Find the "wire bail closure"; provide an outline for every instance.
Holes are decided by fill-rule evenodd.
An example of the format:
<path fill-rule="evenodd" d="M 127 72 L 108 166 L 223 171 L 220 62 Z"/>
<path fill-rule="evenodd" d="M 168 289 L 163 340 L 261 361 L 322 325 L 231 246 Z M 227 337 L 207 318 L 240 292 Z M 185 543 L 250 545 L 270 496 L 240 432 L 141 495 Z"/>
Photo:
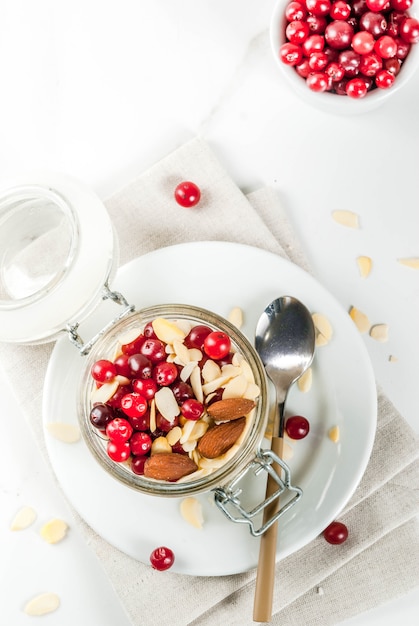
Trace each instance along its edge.
<path fill-rule="evenodd" d="M 303 494 L 302 488 L 291 485 L 291 474 L 289 466 L 271 450 L 259 450 L 256 456 L 228 486 L 214 489 L 214 496 L 217 505 L 227 517 L 231 521 L 248 525 L 251 534 L 255 537 L 259 537 L 264 533 L 284 514 L 297 503 Z M 265 470 L 277 483 L 278 489 L 266 499 L 250 510 L 245 510 L 240 501 L 240 496 L 243 490 L 237 485 L 249 472 L 258 475 Z M 257 527 L 255 518 L 268 506 L 279 497 L 286 497 L 285 501 L 276 514 L 269 519 L 263 524 Z M 282 468 L 283 478 L 273 467 L 274 462 Z"/>
<path fill-rule="evenodd" d="M 120 293 L 110 289 L 107 283 L 105 283 L 102 293 L 102 300 L 111 300 L 116 304 L 124 307 L 123 311 L 104 326 L 98 333 L 93 336 L 91 340 L 86 343 L 85 344 L 78 333 L 78 329 L 80 324 L 79 321 L 72 325 L 68 324 L 66 328 L 70 340 L 77 348 L 82 356 L 84 356 L 88 354 L 95 343 L 114 325 L 129 314 L 135 310 L 135 305 L 130 305 L 123 295 Z"/>

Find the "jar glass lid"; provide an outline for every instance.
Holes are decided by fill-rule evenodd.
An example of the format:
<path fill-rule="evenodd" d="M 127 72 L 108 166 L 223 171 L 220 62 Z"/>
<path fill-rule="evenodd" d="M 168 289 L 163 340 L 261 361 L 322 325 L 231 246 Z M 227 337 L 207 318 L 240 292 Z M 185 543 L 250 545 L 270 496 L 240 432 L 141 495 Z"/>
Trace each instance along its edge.
<path fill-rule="evenodd" d="M 70 323 L 78 322 L 87 316 L 100 300 L 100 292 L 109 279 L 114 266 L 115 240 L 110 219 L 103 204 L 96 195 L 77 182 L 61 175 L 48 174 L 26 177 L 0 187 L 0 341 L 23 343 L 37 343 L 51 340 Z"/>

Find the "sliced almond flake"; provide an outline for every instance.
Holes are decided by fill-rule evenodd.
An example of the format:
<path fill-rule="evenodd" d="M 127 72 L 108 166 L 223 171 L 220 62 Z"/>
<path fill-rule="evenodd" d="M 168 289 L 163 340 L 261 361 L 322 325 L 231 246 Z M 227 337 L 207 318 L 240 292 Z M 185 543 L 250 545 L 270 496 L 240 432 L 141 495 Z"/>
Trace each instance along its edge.
<path fill-rule="evenodd" d="M 185 337 L 187 333 L 177 324 L 171 321 L 164 318 L 156 318 L 152 323 L 153 329 L 156 335 L 159 339 L 165 343 L 174 344 L 172 343 L 176 340 L 182 341 Z"/>
<path fill-rule="evenodd" d="M 359 218 L 357 214 L 351 211 L 347 210 L 333 210 L 332 215 L 333 219 L 338 223 L 344 226 L 352 228 L 359 228 Z"/>
<path fill-rule="evenodd" d="M 180 379 L 184 382 L 186 382 L 190 377 L 193 370 L 197 367 L 197 363 L 194 361 L 190 361 L 182 370 L 180 374 Z"/>
<path fill-rule="evenodd" d="M 357 263 L 360 275 L 362 278 L 366 278 L 370 273 L 372 268 L 372 260 L 370 257 L 366 256 L 358 256 L 357 259 Z"/>
<path fill-rule="evenodd" d="M 239 375 L 243 372 L 242 371 L 241 367 L 235 366 L 231 364 L 226 364 L 221 367 L 221 372 L 222 376 L 228 376 L 231 378 Z"/>
<path fill-rule="evenodd" d="M 195 449 L 197 445 L 197 441 L 196 440 L 190 441 L 192 440 L 189 440 L 183 444 L 182 445 L 183 448 L 185 452 L 191 452 Z"/>
<path fill-rule="evenodd" d="M 176 426 L 167 433 L 166 438 L 169 444 L 172 446 L 176 444 L 179 441 L 182 434 L 182 429 L 178 426 Z"/>
<path fill-rule="evenodd" d="M 312 382 L 312 369 L 313 368 L 309 367 L 298 380 L 297 383 L 298 388 L 301 392 L 306 393 L 311 390 Z"/>
<path fill-rule="evenodd" d="M 174 363 L 181 364 L 179 359 L 178 358 L 174 353 L 169 353 L 166 359 L 166 361 L 170 363 Z"/>
<path fill-rule="evenodd" d="M 205 383 L 211 382 L 217 378 L 221 375 L 221 370 L 218 364 L 214 361 L 209 359 L 205 363 L 202 369 L 202 376 Z"/>
<path fill-rule="evenodd" d="M 243 323 L 243 312 L 241 308 L 239 307 L 234 307 L 230 312 L 228 316 L 228 321 L 239 329 L 242 327 Z"/>
<path fill-rule="evenodd" d="M 194 527 L 200 529 L 203 527 L 204 519 L 203 515 L 202 506 L 198 499 L 194 497 L 187 497 L 182 500 L 180 504 L 180 510 L 181 514 L 185 521 L 186 521 Z"/>
<path fill-rule="evenodd" d="M 200 369 L 197 365 L 192 371 L 190 378 L 190 383 L 193 390 L 195 396 L 198 401 L 202 403 L 204 399 L 204 395 L 201 380 L 201 373 Z"/>
<path fill-rule="evenodd" d="M 250 383 L 254 383 L 255 381 L 252 369 L 247 361 L 243 359 L 240 364 L 240 367 L 242 372 Z"/>
<path fill-rule="evenodd" d="M 190 348 L 189 351 L 189 360 L 198 362 L 202 360 L 203 356 L 202 351 L 197 348 Z"/>
<path fill-rule="evenodd" d="M 53 544 L 57 543 L 63 539 L 67 533 L 68 527 L 67 523 L 61 519 L 55 518 L 44 524 L 40 530 L 40 534 L 43 539 L 48 543 Z"/>
<path fill-rule="evenodd" d="M 156 430 L 156 408 L 155 399 L 153 398 L 150 403 L 150 431 L 153 432 Z"/>
<path fill-rule="evenodd" d="M 187 336 L 194 325 L 190 320 L 184 319 L 179 319 L 175 321 L 176 326 L 183 332 L 185 337 Z"/>
<path fill-rule="evenodd" d="M 389 359 L 388 357 L 389 362 L 397 362 L 398 360 L 398 358 L 397 357 L 393 355 L 389 355 Z"/>
<path fill-rule="evenodd" d="M 188 441 L 190 437 L 195 424 L 193 421 L 189 420 L 188 419 L 182 429 L 182 434 L 179 440 L 180 444 L 184 445 L 183 444 Z"/>
<path fill-rule="evenodd" d="M 166 344 L 165 347 L 165 352 L 166 354 L 170 354 L 173 353 L 173 346 L 170 344 Z"/>
<path fill-rule="evenodd" d="M 333 334 L 333 330 L 331 325 L 328 319 L 325 315 L 318 313 L 313 313 L 312 317 L 315 328 L 315 343 L 316 347 L 327 345 L 331 339 Z"/>
<path fill-rule="evenodd" d="M 106 403 L 114 395 L 117 390 L 119 386 L 119 382 L 115 377 L 112 381 L 105 383 L 98 388 L 94 388 L 91 398 L 92 404 L 97 403 Z"/>
<path fill-rule="evenodd" d="M 243 397 L 244 393 L 245 393 L 248 386 L 248 381 L 245 375 L 241 374 L 231 379 L 225 386 L 222 396 L 222 399 L 235 398 L 239 397 Z"/>
<path fill-rule="evenodd" d="M 169 387 L 161 387 L 156 393 L 154 397 L 155 403 L 157 409 L 165 419 L 172 423 L 177 415 L 180 413 L 180 409 L 178 405 L 175 397 L 172 391 Z"/>
<path fill-rule="evenodd" d="M 371 328 L 369 333 L 371 337 L 377 341 L 381 342 L 385 342 L 388 340 L 388 336 L 389 328 L 387 324 L 376 324 L 371 327 Z"/>
<path fill-rule="evenodd" d="M 191 474 L 181 478 L 176 482 L 178 483 L 182 483 L 190 481 L 192 478 L 195 480 L 206 476 L 210 474 L 214 470 L 204 469 L 203 468 L 196 471 Z M 193 454 L 194 450 L 193 452 L 190 454 Z"/>
<path fill-rule="evenodd" d="M 196 441 L 202 437 L 208 429 L 209 425 L 208 422 L 202 421 L 204 420 L 199 420 L 194 423 L 194 426 L 190 434 L 188 442 L 189 441 Z"/>
<path fill-rule="evenodd" d="M 354 322 L 358 329 L 361 333 L 365 333 L 369 331 L 371 324 L 369 319 L 366 314 L 365 314 L 355 307 L 351 307 L 349 314 L 351 318 Z"/>
<path fill-rule="evenodd" d="M 413 269 L 419 269 L 419 257 L 409 257 L 405 258 L 398 258 L 397 261 L 400 264 L 409 267 Z"/>
<path fill-rule="evenodd" d="M 117 375 L 114 380 L 116 380 L 119 384 L 120 385 L 125 386 L 123 385 L 127 385 L 130 383 L 130 379 L 126 377 L 121 375 Z"/>
<path fill-rule="evenodd" d="M 283 443 L 282 460 L 287 461 L 293 458 L 294 454 L 294 450 L 292 446 L 287 442 L 284 441 Z"/>
<path fill-rule="evenodd" d="M 338 444 L 340 436 L 340 431 L 339 426 L 335 425 L 328 430 L 328 436 L 331 441 Z"/>
<path fill-rule="evenodd" d="M 133 328 L 127 331 L 122 335 L 118 338 L 118 340 L 121 346 L 124 345 L 128 344 L 132 342 L 138 338 L 142 334 L 138 327 L 137 328 Z"/>
<path fill-rule="evenodd" d="M 173 348 L 175 353 L 180 360 L 179 364 L 184 365 L 191 361 L 189 350 L 185 345 L 184 343 L 178 340 L 175 340 L 173 344 Z"/>
<path fill-rule="evenodd" d="M 44 615 L 50 613 L 54 611 L 59 607 L 60 603 L 60 599 L 58 595 L 54 593 L 48 592 L 36 596 L 29 601 L 25 606 L 23 610 L 25 614 L 32 616 L 39 616 Z"/>
<path fill-rule="evenodd" d="M 74 424 L 69 424 L 61 422 L 51 422 L 46 425 L 46 428 L 51 435 L 55 438 L 65 443 L 75 443 L 79 441 L 81 436 L 79 427 Z"/>
<path fill-rule="evenodd" d="M 260 396 L 260 390 L 259 386 L 255 383 L 249 382 L 245 392 L 243 395 L 244 398 L 249 399 L 253 399 L 253 400 Z"/>
<path fill-rule="evenodd" d="M 23 530 L 29 527 L 35 520 L 37 516 L 36 512 L 32 507 L 28 506 L 24 506 L 17 512 L 11 523 L 10 528 L 12 531 L 16 531 Z"/>
<path fill-rule="evenodd" d="M 202 387 L 203 391 L 205 395 L 206 396 L 213 392 L 220 387 L 224 385 L 230 380 L 231 376 L 227 375 L 229 376 L 221 376 L 208 383 L 205 383 Z"/>
<path fill-rule="evenodd" d="M 155 439 L 152 444 L 151 449 L 151 453 L 152 455 L 162 453 L 172 452 L 172 448 L 167 439 L 165 436 L 160 436 Z"/>

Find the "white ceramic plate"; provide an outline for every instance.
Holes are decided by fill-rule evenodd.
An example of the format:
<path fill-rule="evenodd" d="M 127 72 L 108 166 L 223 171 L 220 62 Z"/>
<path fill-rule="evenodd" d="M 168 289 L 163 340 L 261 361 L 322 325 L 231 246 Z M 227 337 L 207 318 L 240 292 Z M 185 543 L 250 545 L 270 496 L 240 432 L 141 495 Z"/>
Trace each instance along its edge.
<path fill-rule="evenodd" d="M 297 296 L 311 311 L 326 314 L 335 332 L 330 344 L 317 349 L 313 365 L 313 383 L 309 392 L 301 393 L 295 384 L 288 397 L 287 414 L 303 414 L 310 420 L 310 434 L 303 440 L 290 442 L 294 453 L 289 462 L 295 483 L 303 489 L 304 496 L 280 521 L 277 555 L 280 559 L 296 551 L 313 539 L 337 516 L 353 493 L 363 474 L 372 448 L 376 425 L 376 393 L 373 373 L 366 350 L 359 334 L 348 314 L 322 286 L 297 266 L 275 255 L 244 245 L 219 242 L 197 242 L 164 248 L 136 259 L 121 268 L 112 287 L 121 292 L 137 308 L 164 303 L 184 303 L 203 307 L 227 317 L 231 308 L 238 306 L 243 309 L 245 318 L 243 331 L 252 341 L 257 321 L 265 306 L 281 295 Z M 46 432 L 47 449 L 58 479 L 69 500 L 85 521 L 108 542 L 137 560 L 148 563 L 150 553 L 156 546 L 167 545 L 175 551 L 175 563 L 171 571 L 194 575 L 226 575 L 245 571 L 257 566 L 259 540 L 252 537 L 247 527 L 230 522 L 216 506 L 210 493 L 198 496 L 203 506 L 205 522 L 202 529 L 193 528 L 181 517 L 178 499 L 162 499 L 137 493 L 106 474 L 91 455 L 83 441 L 73 444 L 61 443 Z M 54 348 L 47 372 L 44 397 L 44 424 L 59 421 L 77 424 L 77 386 L 84 360 L 64 336 Z M 102 319 L 104 313 L 100 308 L 84 326 L 86 338 Z M 340 427 L 340 439 L 337 444 L 328 439 L 327 432 L 334 424 Z"/>

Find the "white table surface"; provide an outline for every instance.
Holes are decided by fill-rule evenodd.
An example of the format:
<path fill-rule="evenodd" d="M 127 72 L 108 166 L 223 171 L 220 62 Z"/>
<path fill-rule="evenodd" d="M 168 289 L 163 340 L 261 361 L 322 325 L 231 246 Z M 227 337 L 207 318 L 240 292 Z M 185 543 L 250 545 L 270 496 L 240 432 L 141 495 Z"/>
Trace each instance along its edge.
<path fill-rule="evenodd" d="M 37 0 L 0 1 L 0 167 L 1 177 L 38 168 L 54 169 L 78 177 L 104 198 L 185 141 L 197 135 L 205 138 L 238 185 L 248 192 L 266 184 L 277 189 L 306 250 L 316 276 L 345 307 L 353 305 L 365 312 L 373 323 L 388 323 L 390 331 L 387 344 L 364 336 L 378 382 L 413 428 L 419 433 L 419 397 L 417 380 L 419 372 L 419 272 L 397 264 L 398 257 L 419 256 L 418 166 L 419 124 L 417 112 L 419 72 L 408 86 L 377 111 L 344 119 L 306 107 L 283 83 L 269 49 L 268 28 L 274 0 L 251 2 L 240 0 L 120 0 L 114 3 L 95 0 Z M 17 401 L 0 377 L 1 416 L 8 423 L 0 457 L 0 601 L 3 624 L 18 626 L 31 622 L 20 610 L 35 589 L 48 588 L 53 571 L 54 588 L 73 600 L 64 602 L 58 612 L 42 618 L 42 623 L 68 626 L 77 623 L 105 626 L 126 626 L 128 620 L 94 556 L 74 527 L 59 549 L 46 551 L 34 528 L 22 534 L 9 532 L 10 519 L 21 505 L 32 504 L 40 519 L 57 516 L 71 521 L 71 515 L 20 413 Z M 417 625 L 419 595 L 419 590 L 344 623 L 349 626 Z M 361 228 L 356 231 L 339 226 L 330 218 L 333 209 L 351 209 L 361 216 Z M 355 260 L 361 253 L 373 258 L 373 271 L 367 279 L 360 279 Z M 399 359 L 390 363 L 389 354 Z"/>

